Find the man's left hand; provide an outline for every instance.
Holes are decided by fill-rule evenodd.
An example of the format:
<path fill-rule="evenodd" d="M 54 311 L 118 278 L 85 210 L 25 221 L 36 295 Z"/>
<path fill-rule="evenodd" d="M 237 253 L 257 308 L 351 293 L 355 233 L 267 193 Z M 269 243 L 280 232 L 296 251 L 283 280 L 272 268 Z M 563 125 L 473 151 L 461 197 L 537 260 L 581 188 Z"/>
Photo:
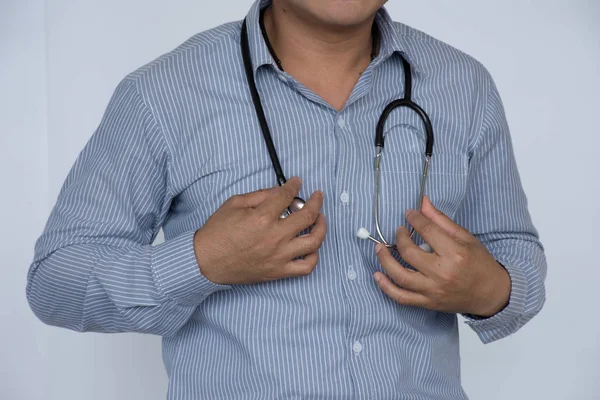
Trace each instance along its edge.
<path fill-rule="evenodd" d="M 412 209 L 407 212 L 407 221 L 432 249 L 433 253 L 428 253 L 413 242 L 406 227 L 402 227 L 397 231 L 396 242 L 400 256 L 417 271 L 405 268 L 395 260 L 388 249 L 381 245 L 376 246 L 377 257 L 388 276 L 380 272 L 375 272 L 374 277 L 381 289 L 390 297 L 400 304 L 416 306 L 438 311 L 476 315 L 480 317 L 490 317 L 504 309 L 508 303 L 511 289 L 511 281 L 508 273 L 470 232 L 455 223 L 432 205 L 429 199 L 425 196 L 421 212 Z"/>

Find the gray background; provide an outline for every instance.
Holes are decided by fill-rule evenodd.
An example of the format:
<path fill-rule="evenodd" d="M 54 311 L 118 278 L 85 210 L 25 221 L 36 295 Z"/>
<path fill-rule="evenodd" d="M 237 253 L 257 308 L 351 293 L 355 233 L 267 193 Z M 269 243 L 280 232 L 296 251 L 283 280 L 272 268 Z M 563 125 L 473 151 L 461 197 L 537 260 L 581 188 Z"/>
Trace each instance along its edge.
<path fill-rule="evenodd" d="M 226 21 L 243 18 L 252 3 L 248 0 L 195 1 L 189 0 L 0 0 L 0 131 L 1 215 L 5 228 L 0 232 L 1 269 L 0 288 L 0 399 L 54 400 L 109 399 L 145 400 L 164 399 L 167 381 L 161 362 L 160 338 L 133 334 L 105 335 L 75 333 L 45 326 L 34 318 L 25 301 L 25 278 L 33 253 L 34 240 L 39 236 L 67 172 L 96 127 L 117 83 L 129 72 L 169 50 L 197 32 Z M 395 1 L 387 4 L 393 17 L 443 40 L 476 57 L 488 67 L 497 83 L 505 104 L 522 179 L 528 195 L 531 211 L 548 254 L 547 304 L 541 314 L 515 336 L 484 347 L 473 333 L 461 326 L 463 384 L 472 399 L 600 399 L 600 322 L 597 317 L 599 268 L 598 246 L 600 179 L 598 114 L 600 110 L 600 2 L 596 0 Z"/>

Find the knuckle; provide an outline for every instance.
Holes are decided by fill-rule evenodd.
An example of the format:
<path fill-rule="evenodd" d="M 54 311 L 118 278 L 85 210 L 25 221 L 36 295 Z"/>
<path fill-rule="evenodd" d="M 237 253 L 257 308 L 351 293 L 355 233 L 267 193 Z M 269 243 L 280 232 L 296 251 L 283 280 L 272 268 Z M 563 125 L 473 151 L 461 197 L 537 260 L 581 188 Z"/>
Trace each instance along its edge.
<path fill-rule="evenodd" d="M 407 253 L 409 249 L 405 242 L 401 241 L 397 241 L 396 244 L 398 253 L 404 258 Z"/>
<path fill-rule="evenodd" d="M 406 275 L 405 277 L 401 272 L 399 273 L 395 273 L 392 277 L 392 278 L 396 284 L 400 287 L 405 287 L 407 283 Z"/>
<path fill-rule="evenodd" d="M 413 247 L 405 247 L 401 252 L 402 256 L 407 260 L 413 260 L 417 257 L 418 253 L 417 248 Z"/>
<path fill-rule="evenodd" d="M 438 309 L 442 308 L 445 303 L 447 303 L 447 291 L 442 288 L 438 288 L 434 290 L 433 290 L 431 294 L 427 296 L 427 300 L 429 304 L 429 308 Z"/>
<path fill-rule="evenodd" d="M 306 209 L 301 210 L 303 211 L 299 211 L 302 213 L 301 218 L 301 222 L 304 226 L 308 226 L 311 225 L 314 220 L 313 221 L 312 216 L 310 210 Z"/>
<path fill-rule="evenodd" d="M 242 200 L 242 196 L 238 194 L 239 195 L 234 195 L 229 198 L 225 203 L 234 206 L 236 206 L 240 204 Z"/>
<path fill-rule="evenodd" d="M 316 266 L 316 263 L 306 263 L 306 265 L 302 267 L 302 268 L 300 271 L 303 276 L 307 276 L 311 274 Z"/>
<path fill-rule="evenodd" d="M 269 281 L 272 281 L 280 279 L 286 276 L 287 274 L 280 268 L 275 268 L 275 267 L 271 269 L 267 275 Z"/>
<path fill-rule="evenodd" d="M 270 225 L 271 219 L 269 215 L 265 213 L 263 213 L 257 216 L 257 220 L 256 222 L 258 226 L 263 227 Z"/>
<path fill-rule="evenodd" d="M 430 301 L 435 303 L 439 301 L 439 299 L 442 299 L 444 293 L 442 289 L 438 286 L 428 290 L 425 294 Z"/>
<path fill-rule="evenodd" d="M 313 261 L 311 264 L 313 269 L 316 267 L 318 263 L 320 258 L 318 252 L 315 252 L 314 256 Z"/>
<path fill-rule="evenodd" d="M 312 209 L 307 209 L 306 211 L 306 215 L 307 221 L 312 223 L 313 222 L 317 219 L 318 215 L 318 212 Z"/>
<path fill-rule="evenodd" d="M 326 237 L 327 229 L 328 228 L 324 227 L 323 228 L 315 233 L 315 237 L 317 241 L 318 240 L 319 245 L 322 244 Z"/>
<path fill-rule="evenodd" d="M 317 251 L 321 246 L 324 240 L 324 235 L 311 233 L 309 237 L 307 238 L 308 242 L 307 241 L 306 247 L 308 251 L 313 252 Z"/>
<path fill-rule="evenodd" d="M 305 250 L 307 254 L 312 253 L 319 249 L 320 245 L 320 243 L 319 239 L 313 236 L 309 237 L 311 238 L 307 238 L 305 249 Z"/>
<path fill-rule="evenodd" d="M 392 297 L 399 303 L 405 303 L 407 299 L 405 293 L 402 291 L 398 291 L 394 293 L 393 293 Z"/>
<path fill-rule="evenodd" d="M 286 202 L 286 204 L 291 204 L 295 197 L 295 192 L 293 188 L 287 187 L 282 187 L 283 195 L 284 198 Z"/>
<path fill-rule="evenodd" d="M 462 227 L 459 227 L 459 228 L 454 235 L 454 238 L 457 242 L 466 244 L 466 243 L 472 239 L 472 236 L 470 232 L 466 229 Z"/>
<path fill-rule="evenodd" d="M 433 233 L 435 226 L 431 223 L 426 223 L 422 228 L 422 233 L 426 235 Z"/>
<path fill-rule="evenodd" d="M 454 254 L 453 256 L 453 260 L 456 265 L 463 265 L 467 263 L 469 259 L 469 252 L 467 246 L 461 245 L 458 249 Z"/>
<path fill-rule="evenodd" d="M 447 269 L 441 272 L 440 273 L 440 279 L 441 277 L 443 283 L 448 284 L 453 284 L 457 279 L 457 271 L 454 269 Z"/>
<path fill-rule="evenodd" d="M 470 249 L 470 244 L 469 242 L 464 240 L 456 235 L 453 238 L 459 249 L 468 251 L 469 247 Z"/>

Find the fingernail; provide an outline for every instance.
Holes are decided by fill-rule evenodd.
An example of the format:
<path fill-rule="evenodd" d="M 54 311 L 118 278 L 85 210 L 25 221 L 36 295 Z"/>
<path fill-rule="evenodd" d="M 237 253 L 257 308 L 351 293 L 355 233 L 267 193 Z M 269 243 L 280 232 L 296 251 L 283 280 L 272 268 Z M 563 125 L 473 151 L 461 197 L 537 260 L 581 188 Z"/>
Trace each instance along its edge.
<path fill-rule="evenodd" d="M 375 281 L 378 283 L 379 283 L 381 279 L 381 275 L 379 273 L 375 273 L 374 276 Z"/>
<path fill-rule="evenodd" d="M 383 245 L 382 244 L 378 244 L 375 247 L 375 251 L 377 255 L 383 248 Z"/>
<path fill-rule="evenodd" d="M 410 217 L 414 212 L 416 210 L 410 209 L 408 210 L 407 210 L 405 214 L 407 216 L 405 217 Z"/>

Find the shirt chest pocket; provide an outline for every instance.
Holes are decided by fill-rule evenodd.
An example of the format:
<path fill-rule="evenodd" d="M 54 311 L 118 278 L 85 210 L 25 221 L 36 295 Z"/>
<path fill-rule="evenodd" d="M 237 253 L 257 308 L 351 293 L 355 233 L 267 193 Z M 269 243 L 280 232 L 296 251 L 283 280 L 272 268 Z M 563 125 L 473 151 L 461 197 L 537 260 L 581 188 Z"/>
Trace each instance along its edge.
<path fill-rule="evenodd" d="M 401 225 L 406 225 L 405 213 L 406 209 L 416 209 L 418 205 L 425 157 L 423 152 L 394 150 L 386 147 L 382 153 L 381 168 L 380 201 L 380 218 L 382 229 L 388 238 L 393 238 L 395 229 Z M 430 199 L 435 207 L 451 218 L 455 215 L 465 195 L 467 185 L 468 155 L 458 153 L 435 153 L 435 147 L 425 185 L 425 193 Z"/>

